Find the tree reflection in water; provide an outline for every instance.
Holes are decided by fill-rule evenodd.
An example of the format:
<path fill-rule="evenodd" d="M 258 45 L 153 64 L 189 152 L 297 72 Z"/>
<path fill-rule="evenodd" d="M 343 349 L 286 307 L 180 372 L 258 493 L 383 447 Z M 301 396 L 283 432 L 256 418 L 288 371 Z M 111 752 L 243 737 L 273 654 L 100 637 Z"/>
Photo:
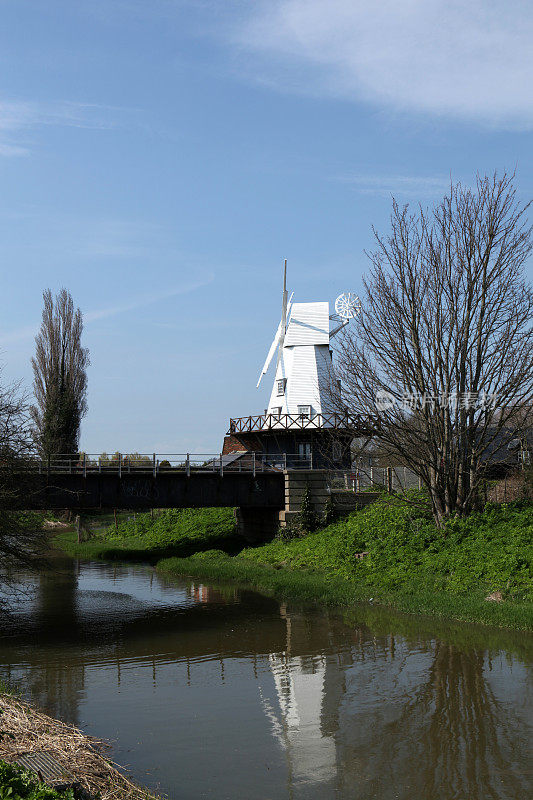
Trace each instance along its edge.
<path fill-rule="evenodd" d="M 180 789 L 183 774 L 197 769 L 187 796 L 200 796 L 211 786 L 230 797 L 384 800 L 520 800 L 531 796 L 526 705 L 531 698 L 524 658 L 511 656 L 502 636 L 464 627 L 450 632 L 431 621 L 424 630 L 414 618 L 409 625 L 381 609 L 355 609 L 349 624 L 334 613 L 290 609 L 258 594 L 188 582 L 178 584 L 161 579 L 147 568 L 123 565 L 80 566 L 69 561 L 38 581 L 33 605 L 4 622 L 0 644 L 1 676 L 21 682 L 32 698 L 55 716 L 94 725 L 97 734 L 117 736 L 132 763 L 157 764 L 162 784 L 171 795 Z M 234 775 L 225 768 L 238 750 L 240 764 Z M 490 651 L 501 654 L 491 663 Z M 388 631 L 408 631 L 394 637 Z"/>
<path fill-rule="evenodd" d="M 485 651 L 460 649 L 441 640 L 412 649 L 401 638 L 373 636 L 362 628 L 357 634 L 358 645 L 311 659 L 290 654 L 300 633 L 299 652 L 305 638 L 305 622 L 281 609 L 287 623 L 287 651 L 269 657 L 278 702 L 262 693 L 262 703 L 277 740 L 286 752 L 291 797 L 308 796 L 313 785 L 326 796 L 369 798 L 421 798 L 425 800 L 516 800 L 530 796 L 531 776 L 523 772 L 527 762 L 528 725 L 515 706 L 498 699 L 486 676 L 490 663 Z M 515 664 L 514 673 L 520 673 L 521 665 Z"/>

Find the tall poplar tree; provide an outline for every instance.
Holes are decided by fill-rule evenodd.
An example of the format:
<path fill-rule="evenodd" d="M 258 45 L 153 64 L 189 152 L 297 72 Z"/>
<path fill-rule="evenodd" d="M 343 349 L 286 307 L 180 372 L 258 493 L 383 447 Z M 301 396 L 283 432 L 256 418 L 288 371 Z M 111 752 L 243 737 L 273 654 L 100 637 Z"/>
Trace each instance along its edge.
<path fill-rule="evenodd" d="M 90 362 L 88 349 L 81 346 L 83 326 L 82 314 L 79 308 L 75 310 L 71 294 L 64 287 L 53 299 L 50 289 L 43 293 L 44 305 L 40 330 L 36 338 L 36 352 L 32 362 L 36 404 L 30 408 L 35 430 L 36 444 L 42 455 L 77 454 L 81 421 L 87 411 L 87 376 L 86 369 Z"/>

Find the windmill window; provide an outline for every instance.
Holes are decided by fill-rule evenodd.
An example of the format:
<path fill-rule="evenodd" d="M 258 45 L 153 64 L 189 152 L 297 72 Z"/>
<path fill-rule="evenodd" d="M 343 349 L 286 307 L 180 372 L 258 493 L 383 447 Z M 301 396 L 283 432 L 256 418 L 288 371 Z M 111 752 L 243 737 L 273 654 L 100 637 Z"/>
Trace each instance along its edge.
<path fill-rule="evenodd" d="M 298 405 L 298 414 L 303 418 L 309 418 L 311 415 L 311 406 L 309 405 Z"/>
<path fill-rule="evenodd" d="M 272 415 L 277 416 L 277 417 L 281 416 L 282 411 L 282 407 L 273 407 L 271 410 Z"/>
<path fill-rule="evenodd" d="M 286 383 L 286 379 L 280 379 L 278 380 L 277 381 L 277 396 L 283 396 L 285 395 Z"/>

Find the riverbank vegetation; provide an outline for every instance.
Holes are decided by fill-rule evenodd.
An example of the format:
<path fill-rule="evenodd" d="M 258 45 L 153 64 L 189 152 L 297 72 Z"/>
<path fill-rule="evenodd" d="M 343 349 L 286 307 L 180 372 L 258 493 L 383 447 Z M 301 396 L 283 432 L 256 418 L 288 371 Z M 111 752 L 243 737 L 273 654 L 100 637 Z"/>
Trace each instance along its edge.
<path fill-rule="evenodd" d="M 244 549 L 236 558 L 217 551 L 205 552 L 186 559 L 166 559 L 157 565 L 165 573 L 186 574 L 210 580 L 235 580 L 276 596 L 346 605 L 362 599 L 408 612 L 533 630 L 533 504 L 524 503 L 490 506 L 465 518 L 451 518 L 443 529 L 437 528 L 429 511 L 413 504 L 412 494 L 407 503 L 400 497 L 384 497 L 364 511 L 356 512 L 322 529 L 287 540 L 280 538 L 260 547 Z"/>
<path fill-rule="evenodd" d="M 103 800 L 154 800 L 154 796 L 130 782 L 104 754 L 108 747 L 105 743 L 88 736 L 75 727 L 54 719 L 39 711 L 23 700 L 12 694 L 4 694 L 0 688 L 0 797 L 4 800 L 61 800 L 71 800 L 81 796 Z M 34 777 L 11 764 L 21 753 L 47 752 L 67 775 L 71 776 L 77 791 L 57 792 L 38 782 Z"/>
<path fill-rule="evenodd" d="M 237 536 L 235 518 L 232 508 L 205 508 L 201 509 L 173 509 L 161 510 L 152 517 L 151 513 L 119 515 L 116 522 L 109 517 L 102 518 L 103 525 L 95 528 L 89 541 L 78 543 L 76 534 L 70 530 L 61 531 L 55 538 L 56 545 L 70 554 L 86 558 L 134 560 L 155 560 L 171 555 L 186 557 L 201 551 L 216 548 L 232 554 L 242 549 L 242 538 Z"/>
<path fill-rule="evenodd" d="M 214 581 L 233 581 L 281 598 L 346 606 L 358 601 L 367 601 L 406 612 L 521 629 L 533 629 L 533 504 L 524 501 L 498 505 L 489 503 L 483 510 L 464 517 L 452 517 L 443 528 L 437 527 L 423 493 L 412 491 L 402 495 L 383 495 L 376 503 L 307 534 L 300 528 L 281 532 L 270 544 L 243 548 L 243 540 L 237 536 L 232 509 L 169 510 L 152 517 L 146 514 L 119 518 L 117 522 L 99 529 L 92 540 L 78 545 L 74 532 L 62 531 L 54 538 L 57 545 L 71 554 L 91 558 L 152 561 L 161 572 L 188 575 Z"/>
<path fill-rule="evenodd" d="M 46 786 L 38 782 L 32 774 L 2 760 L 0 760 L 0 797 L 12 800 L 75 800 L 75 796 L 72 789 L 61 791 Z"/>

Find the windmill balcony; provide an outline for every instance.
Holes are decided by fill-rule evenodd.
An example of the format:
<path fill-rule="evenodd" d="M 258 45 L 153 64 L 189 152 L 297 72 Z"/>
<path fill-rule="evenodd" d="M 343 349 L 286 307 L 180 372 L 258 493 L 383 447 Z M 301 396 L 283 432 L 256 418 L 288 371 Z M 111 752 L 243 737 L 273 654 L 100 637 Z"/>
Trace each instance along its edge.
<path fill-rule="evenodd" d="M 243 433 L 260 432 L 275 430 L 284 431 L 295 430 L 347 430 L 360 426 L 360 421 L 350 415 L 333 413 L 317 414 L 266 414 L 230 419 L 228 435 Z"/>

